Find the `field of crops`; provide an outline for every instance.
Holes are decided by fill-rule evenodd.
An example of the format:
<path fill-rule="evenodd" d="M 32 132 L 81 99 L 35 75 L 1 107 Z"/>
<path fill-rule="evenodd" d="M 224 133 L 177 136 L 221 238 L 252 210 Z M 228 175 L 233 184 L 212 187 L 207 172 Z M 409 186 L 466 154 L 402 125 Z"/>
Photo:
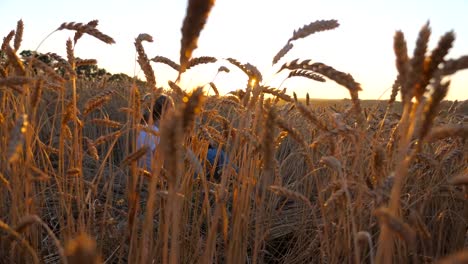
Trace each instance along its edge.
<path fill-rule="evenodd" d="M 281 70 L 290 72 L 289 77 L 309 78 L 312 86 L 317 82 L 336 82 L 349 91 L 350 100 L 313 100 L 264 84 L 259 70 L 252 64 L 229 58 L 218 72 L 243 71 L 246 77 L 246 87 L 225 95 L 220 94 L 215 82 L 199 87 L 180 87 L 177 79 L 170 83 L 166 91 L 157 81 L 151 64 L 163 63 L 182 74 L 199 65 L 218 62 L 216 57 L 191 57 L 209 13 L 211 1 L 197 1 L 205 3 L 200 6 L 189 6 L 182 29 L 183 37 L 179 64 L 163 56 L 148 57 L 142 44 L 151 46 L 152 36 L 141 33 L 135 40 L 138 62 L 144 73 L 145 82 L 136 78 L 88 77 L 77 71 L 78 67 L 97 64 L 95 59 L 81 60 L 73 50 L 85 33 L 109 44 L 115 40 L 99 30 L 97 20 L 86 23 L 63 23 L 57 30 L 70 30 L 72 37 L 66 43 L 67 56 L 63 58 L 55 53 L 20 55 L 23 23 L 4 38 L 0 55 L 0 230 L 0 263 L 433 263 L 468 263 L 468 232 L 468 101 L 444 101 L 454 73 L 468 68 L 468 56 L 452 59 L 445 58 L 455 38 L 453 32 L 446 33 L 432 50 L 428 46 L 431 29 L 428 24 L 421 27 L 414 52 L 408 52 L 404 34 L 400 31 L 395 33 L 394 48 L 398 73 L 389 100 L 363 101 L 359 99 L 360 85 L 352 76 L 323 63 L 295 60 L 283 64 Z M 159 127 L 157 151 L 150 170 L 141 168 L 138 161 L 150 150 L 135 144 L 138 133 L 149 129 L 141 120 L 147 106 L 142 98 L 149 93 L 152 103 L 163 93 L 171 96 L 176 106 L 162 116 Z M 275 64 L 292 48 L 295 40 L 339 26 L 337 20 L 319 20 L 296 30 L 285 46 L 272 60 Z M 220 177 L 214 177 L 216 167 L 205 160 L 209 145 L 227 154 Z"/>

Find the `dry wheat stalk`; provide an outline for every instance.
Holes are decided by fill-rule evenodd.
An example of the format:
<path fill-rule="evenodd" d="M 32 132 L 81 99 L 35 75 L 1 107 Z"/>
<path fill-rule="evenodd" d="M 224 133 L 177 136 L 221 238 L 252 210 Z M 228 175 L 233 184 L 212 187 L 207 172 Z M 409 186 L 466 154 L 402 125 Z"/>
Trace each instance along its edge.
<path fill-rule="evenodd" d="M 398 78 L 399 84 L 406 84 L 407 77 L 409 69 L 409 61 L 406 41 L 404 35 L 403 31 L 396 31 L 394 38 L 394 52 L 396 56 L 396 67 L 398 71 Z M 401 96 L 403 101 L 406 102 L 410 94 L 406 88 L 406 86 L 402 85 L 401 90 Z"/>
<path fill-rule="evenodd" d="M 435 263 L 438 264 L 464 264 L 468 263 L 468 252 L 465 247 L 465 249 L 458 252 L 454 253 L 442 258 L 437 260 Z"/>
<path fill-rule="evenodd" d="M 280 195 L 293 200 L 298 201 L 304 202 L 310 209 L 313 209 L 314 208 L 312 204 L 308 198 L 303 195 L 299 193 L 285 188 L 280 186 L 271 185 L 269 188 L 270 190 L 278 195 Z"/>
<path fill-rule="evenodd" d="M 75 65 L 77 66 L 75 67 L 84 66 L 91 65 L 95 65 L 97 64 L 97 60 L 95 59 L 76 59 Z"/>
<path fill-rule="evenodd" d="M 236 66 L 244 72 L 249 78 L 249 84 L 251 79 L 256 79 L 257 83 L 260 83 L 262 80 L 262 76 L 258 69 L 254 66 L 249 63 L 243 64 L 236 60 L 232 58 L 227 58 L 226 60 L 232 64 Z"/>
<path fill-rule="evenodd" d="M 427 22 L 422 28 L 419 33 L 414 52 L 412 59 L 410 61 L 410 69 L 407 76 L 406 83 L 402 85 L 405 85 L 405 89 L 409 89 L 410 97 L 414 96 L 418 101 L 422 101 L 422 97 L 425 92 L 425 86 L 423 87 L 421 82 L 423 81 L 424 67 L 424 63 L 426 59 L 426 54 L 429 38 L 431 34 L 431 30 L 429 26 L 429 22 Z"/>
<path fill-rule="evenodd" d="M 156 56 L 150 60 L 157 63 L 163 63 L 169 66 L 175 70 L 178 71 L 180 71 L 180 65 L 176 63 L 168 58 L 163 56 Z"/>
<path fill-rule="evenodd" d="M 97 146 L 102 144 L 108 141 L 113 140 L 121 135 L 122 132 L 120 131 L 116 131 L 105 135 L 101 136 L 94 140 L 94 145 Z"/>
<path fill-rule="evenodd" d="M 193 58 L 189 61 L 186 67 L 187 70 L 198 65 L 202 64 L 206 64 L 213 63 L 217 62 L 217 59 L 213 57 L 207 56 L 200 56 L 202 57 Z"/>
<path fill-rule="evenodd" d="M 339 24 L 337 20 L 317 20 L 296 30 L 293 32 L 293 36 L 290 38 L 288 42 L 302 38 L 304 38 L 312 34 L 323 31 L 330 30 L 337 28 Z"/>
<path fill-rule="evenodd" d="M 288 95 L 281 91 L 275 88 L 266 86 L 262 86 L 262 92 L 264 93 L 271 94 L 287 102 L 293 102 L 293 98 L 292 98 Z"/>
<path fill-rule="evenodd" d="M 216 0 L 189 0 L 187 9 L 182 28 L 182 34 L 180 56 L 180 68 L 179 75 L 185 71 L 188 65 L 192 55 L 192 53 L 197 47 L 198 38 L 203 28 L 207 21 L 210 11 L 214 4 Z"/>
<path fill-rule="evenodd" d="M 15 31 L 13 30 L 12 29 L 6 37 L 5 36 L 2 43 L 1 50 L 5 51 L 7 47 L 15 35 Z"/>
<path fill-rule="evenodd" d="M 87 151 L 90 156 L 95 160 L 98 161 L 99 159 L 99 155 L 97 149 L 92 140 L 86 137 L 83 138 L 85 139 L 87 146 Z"/>
<path fill-rule="evenodd" d="M 424 67 L 424 78 L 421 86 L 426 87 L 429 83 L 430 80 L 435 72 L 439 69 L 439 65 L 443 62 L 445 57 L 448 53 L 451 48 L 452 48 L 455 37 L 454 32 L 450 31 L 443 35 L 440 39 L 436 48 L 432 51 L 430 56 L 426 60 Z"/>
<path fill-rule="evenodd" d="M 11 76 L 13 77 L 1 78 L 0 79 L 0 86 L 7 86 L 19 92 L 24 93 L 24 92 L 22 88 L 17 86 L 22 86 L 30 83 L 34 81 L 35 80 L 29 77 L 17 76 Z"/>
<path fill-rule="evenodd" d="M 135 43 L 136 50 L 138 55 L 138 59 L 137 60 L 139 64 L 145 75 L 145 77 L 150 88 L 152 91 L 156 86 L 156 79 L 148 58 L 143 47 L 142 42 L 145 41 L 149 42 L 153 42 L 153 39 L 151 35 L 145 33 L 141 33 L 136 39 L 134 45 Z"/>
<path fill-rule="evenodd" d="M 5 48 L 5 52 L 7 56 L 8 60 L 15 70 L 15 72 L 17 75 L 24 76 L 26 75 L 26 73 L 24 65 L 21 59 L 17 56 L 15 52 L 10 46 L 11 45 L 7 45 Z"/>
<path fill-rule="evenodd" d="M 307 107 L 303 104 L 301 102 L 297 101 L 295 104 L 297 109 L 298 109 L 302 116 L 304 117 L 321 130 L 326 131 L 328 130 L 325 124 L 324 124 L 316 117 L 314 113 L 312 113 L 311 109 Z"/>
<path fill-rule="evenodd" d="M 337 70 L 329 66 L 322 63 L 313 63 L 309 60 L 307 60 L 300 62 L 296 59 L 288 63 L 283 64 L 279 72 L 285 69 L 294 70 L 300 69 L 312 71 L 320 74 L 325 76 L 330 79 L 345 87 L 351 91 L 360 91 L 362 90 L 359 83 L 357 83 L 351 75 Z"/>
<path fill-rule="evenodd" d="M 145 145 L 145 146 L 142 147 L 131 153 L 123 159 L 121 165 L 124 166 L 131 164 L 132 162 L 136 162 L 145 155 L 149 151 L 149 147 Z"/>
<path fill-rule="evenodd" d="M 42 70 L 46 75 L 55 81 L 59 82 L 60 83 L 65 83 L 65 79 L 64 79 L 51 67 L 45 63 L 40 60 L 36 58 L 31 58 L 33 66 L 38 68 Z"/>
<path fill-rule="evenodd" d="M 224 72 L 229 73 L 230 71 L 227 67 L 223 66 L 221 66 L 218 68 L 218 72 Z"/>
<path fill-rule="evenodd" d="M 215 84 L 212 82 L 209 83 L 210 86 L 213 90 L 216 96 L 219 97 L 220 95 L 219 91 Z"/>
<path fill-rule="evenodd" d="M 168 83 L 169 87 L 179 96 L 183 97 L 187 95 L 187 93 L 186 92 L 182 90 L 182 88 L 175 83 L 169 80 Z"/>
<path fill-rule="evenodd" d="M 82 234 L 77 237 L 69 241 L 68 242 L 65 248 L 65 253 L 67 260 L 69 264 L 80 264 L 85 263 L 94 264 L 98 264 L 102 263 L 96 243 L 92 238 L 85 234 Z"/>
<path fill-rule="evenodd" d="M 72 168 L 68 169 L 66 174 L 67 174 L 68 177 L 76 177 L 80 176 L 81 172 L 81 169 L 79 168 Z"/>
<path fill-rule="evenodd" d="M 399 235 L 400 238 L 404 239 L 411 249 L 414 250 L 416 246 L 416 233 L 409 225 L 399 218 L 393 215 L 388 208 L 380 208 L 376 210 L 375 209 L 374 214 L 378 218 L 381 225 L 386 225 L 394 232 Z"/>
<path fill-rule="evenodd" d="M 83 115 L 86 115 L 95 109 L 101 106 L 110 100 L 112 95 L 115 92 L 112 90 L 106 90 L 89 99 L 85 104 L 83 111 Z"/>
<path fill-rule="evenodd" d="M 293 48 L 293 44 L 289 42 L 274 56 L 272 63 L 273 65 L 275 64 L 283 57 Z"/>
<path fill-rule="evenodd" d="M 460 137 L 463 139 L 467 139 L 468 137 L 468 126 L 466 125 L 445 125 L 447 126 L 438 127 L 431 129 L 430 133 L 428 135 L 426 140 L 427 142 L 431 142 L 442 139 L 450 137 Z"/>
<path fill-rule="evenodd" d="M 442 100 L 446 96 L 450 82 L 442 83 L 438 82 L 434 85 L 434 89 L 432 94 L 424 109 L 423 122 L 420 130 L 418 134 L 418 140 L 424 140 L 426 136 L 432 127 L 433 121 L 438 111 L 439 105 Z"/>
<path fill-rule="evenodd" d="M 91 123 L 98 125 L 103 126 L 114 128 L 119 128 L 123 125 L 120 122 L 112 120 L 108 118 L 96 118 L 91 120 Z"/>
<path fill-rule="evenodd" d="M 15 51 L 18 51 L 20 47 L 22 40 L 23 35 L 24 27 L 23 21 L 20 19 L 17 23 L 16 31 L 14 41 L 14 46 L 13 46 Z"/>
<path fill-rule="evenodd" d="M 326 81 L 321 75 L 311 72 L 307 70 L 294 70 L 290 72 L 287 78 L 296 77 L 303 77 L 314 80 L 320 82 L 326 82 Z"/>
<path fill-rule="evenodd" d="M 25 141 L 25 135 L 29 127 L 28 115 L 22 113 L 18 118 L 14 127 L 10 132 L 8 147 L 7 154 L 7 159 L 9 163 L 13 163 L 19 160 Z"/>
<path fill-rule="evenodd" d="M 73 30 L 79 32 L 85 33 L 94 37 L 102 41 L 107 44 L 113 44 L 115 43 L 114 39 L 96 29 L 94 24 L 86 25 L 85 25 L 81 23 L 72 22 L 66 23 L 66 22 L 61 24 L 57 30 L 64 30 L 62 29 Z M 97 21 L 96 19 L 96 23 L 97 25 Z"/>
<path fill-rule="evenodd" d="M 74 37 L 74 43 L 76 44 L 78 40 L 82 37 L 84 32 L 81 30 L 76 30 Z M 93 20 L 89 22 L 85 25 L 88 27 L 92 28 L 96 28 L 98 24 L 98 20 Z"/>
<path fill-rule="evenodd" d="M 0 182 L 6 187 L 8 191 L 12 192 L 12 190 L 10 184 L 10 183 L 0 171 Z"/>
<path fill-rule="evenodd" d="M 468 67 L 468 55 L 463 56 L 459 57 L 461 58 L 448 60 L 444 63 L 442 70 L 443 75 L 448 75 L 453 74 L 458 71 L 460 70 L 467 69 Z"/>
<path fill-rule="evenodd" d="M 0 221 L 0 228 L 20 242 L 26 249 L 30 254 L 34 263 L 38 264 L 40 263 L 39 258 L 36 253 L 27 240 L 26 240 L 17 232 L 7 224 L 1 220 Z"/>
<path fill-rule="evenodd" d="M 70 63 L 59 55 L 55 53 L 49 52 L 43 55 L 53 59 L 57 61 L 59 68 L 60 66 L 64 67 L 64 68 L 69 75 L 74 76 L 76 75 L 76 73 L 73 69 Z M 68 47 L 67 49 L 67 55 L 68 53 Z"/>

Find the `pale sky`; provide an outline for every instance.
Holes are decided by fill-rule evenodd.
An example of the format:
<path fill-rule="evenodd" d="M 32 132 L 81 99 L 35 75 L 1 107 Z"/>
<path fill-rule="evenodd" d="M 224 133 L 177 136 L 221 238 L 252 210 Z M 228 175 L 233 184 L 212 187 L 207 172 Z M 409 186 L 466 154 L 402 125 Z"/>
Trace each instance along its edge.
<path fill-rule="evenodd" d="M 264 78 L 264 84 L 277 87 L 284 79 L 287 73 L 274 75 L 282 64 L 297 58 L 322 62 L 344 72 L 350 73 L 363 87 L 360 97 L 364 99 L 377 99 L 390 88 L 396 75 L 393 48 L 393 35 L 396 30 L 402 30 L 405 34 L 410 54 L 413 50 L 418 31 L 426 21 L 430 20 L 432 34 L 429 47 L 434 48 L 441 35 L 450 30 L 454 30 L 456 35 L 455 45 L 447 57 L 454 58 L 468 54 L 468 0 L 355 0 L 351 1 L 339 0 L 217 0 L 199 40 L 199 45 L 193 56 L 213 56 L 221 59 L 231 57 L 243 63 L 248 62 L 258 67 Z M 42 39 L 64 22 L 87 22 L 94 19 L 99 19 L 98 29 L 114 38 L 117 44 L 107 45 L 92 37 L 86 36 L 79 40 L 74 54 L 79 57 L 98 59 L 98 65 L 112 73 L 124 72 L 131 76 L 135 74 L 143 76 L 135 64 L 134 39 L 141 33 L 149 33 L 156 42 L 144 44 L 148 57 L 162 55 L 178 62 L 181 36 L 180 30 L 185 14 L 187 1 L 177 0 L 117 0 L 113 1 L 91 0 L 72 1 L 64 0 L 0 0 L 0 37 L 6 36 L 10 30 L 15 29 L 17 20 L 23 19 L 25 26 L 22 48 L 35 50 Z M 182 86 L 188 89 L 198 84 L 211 82 L 219 66 L 226 65 L 232 72 L 219 74 L 214 81 L 223 94 L 245 86 L 247 77 L 234 66 L 220 59 L 217 64 L 194 67 L 183 75 Z M 297 77 L 283 83 L 290 93 L 295 92 L 302 98 L 308 91 L 312 98 L 349 98 L 347 91 L 333 82 L 320 83 Z M 273 57 L 292 35 L 294 30 L 308 23 L 324 19 L 337 19 L 341 25 L 337 29 L 319 33 L 294 42 L 295 47 L 276 65 L 271 65 Z M 65 43 L 68 37 L 73 37 L 73 31 L 54 32 L 37 51 L 44 53 L 52 51 L 65 57 Z M 468 99 L 468 69 L 453 76 L 448 99 Z M 167 80 L 175 80 L 177 73 L 164 64 L 153 64 L 158 86 L 167 86 Z M 390 96 L 388 91 L 380 99 L 386 99 Z"/>

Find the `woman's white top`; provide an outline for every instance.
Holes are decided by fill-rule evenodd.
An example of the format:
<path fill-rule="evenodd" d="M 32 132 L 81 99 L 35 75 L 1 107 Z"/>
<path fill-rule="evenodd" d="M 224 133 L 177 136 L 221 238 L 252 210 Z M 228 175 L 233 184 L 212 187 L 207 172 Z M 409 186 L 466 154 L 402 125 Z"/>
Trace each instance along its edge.
<path fill-rule="evenodd" d="M 139 166 L 147 170 L 151 170 L 151 164 L 156 148 L 159 143 L 160 138 L 159 137 L 147 132 L 143 130 L 141 130 L 138 135 L 137 140 L 137 149 L 139 149 L 144 146 L 148 146 L 150 151 L 147 152 L 144 157 L 141 158 L 139 162 Z M 153 131 L 158 133 L 159 129 L 156 125 L 148 126 Z"/>

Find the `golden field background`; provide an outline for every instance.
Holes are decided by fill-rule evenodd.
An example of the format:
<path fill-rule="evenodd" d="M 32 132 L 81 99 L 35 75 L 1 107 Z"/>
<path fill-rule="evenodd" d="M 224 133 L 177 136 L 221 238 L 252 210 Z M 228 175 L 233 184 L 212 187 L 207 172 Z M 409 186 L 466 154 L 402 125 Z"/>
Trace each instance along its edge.
<path fill-rule="evenodd" d="M 398 72 L 391 98 L 386 101 L 359 101 L 360 85 L 351 76 L 323 63 L 296 60 L 284 64 L 280 69 L 290 71 L 290 77 L 308 78 L 314 81 L 335 81 L 349 91 L 351 99 L 330 101 L 301 98 L 263 83 L 261 73 L 251 64 L 228 58 L 229 67 L 219 68 L 221 73 L 239 69 L 246 74 L 246 87 L 226 95 L 219 95 L 213 82 L 201 87 L 179 87 L 176 80 L 170 83 L 171 90 L 160 89 L 150 63 L 165 63 L 181 73 L 199 65 L 218 61 L 210 57 L 191 58 L 191 53 L 210 11 L 210 0 L 204 7 L 189 6 L 184 24 L 180 64 L 161 56 L 149 59 L 142 44 L 151 45 L 152 37 L 143 33 L 134 40 L 139 62 L 147 81 L 130 78 L 113 78 L 109 74 L 94 79 L 77 72 L 78 66 L 95 65 L 96 60 L 80 60 L 73 50 L 84 33 L 110 44 L 114 40 L 98 30 L 97 20 L 86 23 L 64 23 L 57 30 L 71 30 L 75 35 L 66 42 L 67 57 L 63 58 L 54 53 L 19 56 L 23 22 L 3 41 L 0 64 L 0 178 L 0 263 L 328 263 L 466 263 L 468 258 L 467 153 L 467 102 L 443 101 L 449 87 L 450 74 L 468 68 L 467 56 L 449 60 L 444 58 L 455 39 L 452 32 L 446 33 L 432 51 L 427 45 L 430 34 L 430 25 L 424 25 L 420 31 L 414 53 L 408 54 L 403 32 L 396 32 L 394 46 Z M 138 168 L 137 162 L 148 149 L 135 149 L 135 135 L 144 128 L 140 123 L 144 108 L 140 98 L 151 92 L 153 100 L 163 92 L 172 96 L 177 106 L 161 122 L 159 153 L 151 172 Z M 273 59 L 275 63 L 291 49 L 294 40 L 337 27 L 336 21 L 314 21 L 295 32 L 283 50 Z M 209 144 L 227 152 L 229 159 L 220 179 L 213 179 L 214 172 L 204 158 Z M 53 60 L 46 64 L 40 57 L 47 56 Z M 399 93 L 402 100 L 394 101 Z"/>

